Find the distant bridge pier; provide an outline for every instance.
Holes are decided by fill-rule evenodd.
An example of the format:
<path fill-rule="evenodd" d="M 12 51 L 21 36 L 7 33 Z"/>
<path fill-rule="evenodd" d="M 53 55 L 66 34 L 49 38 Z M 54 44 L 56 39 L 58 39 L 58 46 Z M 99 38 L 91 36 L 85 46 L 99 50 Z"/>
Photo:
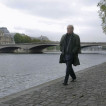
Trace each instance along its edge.
<path fill-rule="evenodd" d="M 29 53 L 29 50 L 27 50 L 29 49 L 19 48 L 14 51 L 16 53 Z"/>

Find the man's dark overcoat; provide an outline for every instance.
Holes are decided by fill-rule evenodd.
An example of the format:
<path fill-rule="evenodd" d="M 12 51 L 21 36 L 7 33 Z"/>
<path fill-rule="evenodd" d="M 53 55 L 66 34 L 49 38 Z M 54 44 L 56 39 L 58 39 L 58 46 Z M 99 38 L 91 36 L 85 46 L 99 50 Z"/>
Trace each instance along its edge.
<path fill-rule="evenodd" d="M 73 53 L 74 54 L 73 65 L 75 66 L 80 65 L 80 62 L 78 57 L 78 53 L 81 53 L 81 49 L 80 40 L 79 36 L 76 34 L 74 32 L 72 38 L 71 36 L 71 41 L 69 45 L 68 52 L 69 53 Z M 60 51 L 64 54 L 65 54 L 64 49 L 65 49 L 67 45 L 66 44 L 66 39 L 65 41 L 67 33 L 63 35 L 62 36 L 60 42 Z"/>

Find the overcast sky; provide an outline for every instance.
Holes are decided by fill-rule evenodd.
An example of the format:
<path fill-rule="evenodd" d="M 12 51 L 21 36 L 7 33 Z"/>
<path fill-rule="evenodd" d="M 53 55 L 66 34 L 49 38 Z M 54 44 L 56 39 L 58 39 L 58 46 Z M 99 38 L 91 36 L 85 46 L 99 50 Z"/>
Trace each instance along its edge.
<path fill-rule="evenodd" d="M 81 42 L 106 42 L 106 36 L 103 32 L 101 26 L 101 20 L 99 17 L 98 12 L 99 8 L 97 6 L 97 2 L 98 4 L 99 0 L 0 0 L 0 27 L 7 27 L 10 32 L 15 32 L 24 33 L 30 36 L 37 37 L 42 35 L 47 36 L 50 40 L 59 41 L 60 41 L 61 36 L 66 33 L 66 28 L 68 24 L 70 24 L 74 25 L 75 29 L 74 32 L 80 36 Z"/>

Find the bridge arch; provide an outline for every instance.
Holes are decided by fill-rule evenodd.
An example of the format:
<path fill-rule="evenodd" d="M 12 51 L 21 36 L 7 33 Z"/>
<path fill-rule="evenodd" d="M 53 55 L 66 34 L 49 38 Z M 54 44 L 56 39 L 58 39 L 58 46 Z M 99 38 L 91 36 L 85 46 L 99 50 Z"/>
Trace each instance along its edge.
<path fill-rule="evenodd" d="M 13 52 L 21 47 L 2 47 L 4 48 L 0 48 L 0 53 L 15 53 Z"/>
<path fill-rule="evenodd" d="M 44 45 L 39 45 L 32 47 L 29 49 L 31 53 L 42 53 L 43 52 L 43 48 L 44 49 L 51 46 L 56 46 L 58 45 L 53 45 L 47 44 L 49 45 L 46 44 Z"/>
<path fill-rule="evenodd" d="M 85 45 L 80 47 L 83 48 L 81 49 L 88 47 L 97 46 L 101 46 L 99 45 Z"/>

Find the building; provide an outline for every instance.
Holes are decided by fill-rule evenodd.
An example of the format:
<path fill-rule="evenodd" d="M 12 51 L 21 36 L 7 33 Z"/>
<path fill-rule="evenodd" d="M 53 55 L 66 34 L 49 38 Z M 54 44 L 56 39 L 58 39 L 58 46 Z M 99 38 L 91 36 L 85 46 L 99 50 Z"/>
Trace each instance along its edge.
<path fill-rule="evenodd" d="M 1 27 L 0 30 L 0 44 L 15 44 L 13 34 L 8 31 L 6 27 Z"/>
<path fill-rule="evenodd" d="M 45 36 L 40 35 L 42 36 L 38 37 L 39 40 L 44 41 L 42 40 L 49 41 L 49 39 Z"/>

